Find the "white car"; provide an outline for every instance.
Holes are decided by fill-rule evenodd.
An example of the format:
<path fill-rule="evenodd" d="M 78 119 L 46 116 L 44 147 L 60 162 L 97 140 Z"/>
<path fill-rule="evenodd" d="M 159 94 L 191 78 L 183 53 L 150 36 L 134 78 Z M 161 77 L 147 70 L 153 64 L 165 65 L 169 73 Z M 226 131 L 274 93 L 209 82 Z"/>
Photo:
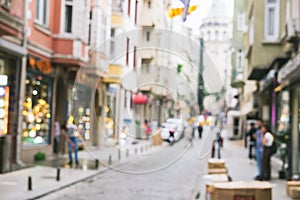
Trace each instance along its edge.
<path fill-rule="evenodd" d="M 174 132 L 174 140 L 177 141 L 183 136 L 184 127 L 183 124 L 182 120 L 173 118 L 170 118 L 166 120 L 166 122 L 162 124 L 162 128 L 161 135 L 162 139 L 163 139 L 168 141 L 170 136 L 170 131 L 173 130 Z"/>

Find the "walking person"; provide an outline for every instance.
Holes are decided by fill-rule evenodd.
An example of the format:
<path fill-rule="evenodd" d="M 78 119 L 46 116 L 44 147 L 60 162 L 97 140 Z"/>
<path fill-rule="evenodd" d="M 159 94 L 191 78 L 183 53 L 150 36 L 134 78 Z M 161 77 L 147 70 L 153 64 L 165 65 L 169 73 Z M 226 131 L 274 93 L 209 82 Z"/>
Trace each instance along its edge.
<path fill-rule="evenodd" d="M 223 138 L 221 136 L 220 132 L 217 133 L 217 137 L 213 142 L 212 147 L 211 158 L 214 158 L 215 156 L 216 150 L 217 152 L 217 158 L 220 159 L 221 159 L 221 147 L 223 147 Z"/>
<path fill-rule="evenodd" d="M 58 121 L 55 121 L 54 126 L 54 132 L 55 136 L 54 141 L 54 147 L 53 151 L 56 155 L 58 154 L 60 149 L 59 147 L 60 145 L 59 146 L 60 138 L 60 134 L 61 130 L 60 129 L 60 125 Z"/>
<path fill-rule="evenodd" d="M 255 138 L 256 130 L 255 123 L 251 123 L 250 125 L 250 129 L 247 133 L 246 136 L 249 137 L 249 142 L 250 140 L 248 147 L 249 145 L 249 151 L 248 155 L 249 159 L 252 159 L 253 158 L 253 154 L 252 151 L 255 146 L 256 139 Z"/>
<path fill-rule="evenodd" d="M 255 176 L 255 180 L 259 180 L 261 176 L 262 166 L 263 149 L 262 140 L 262 136 L 260 130 L 262 127 L 262 121 L 261 119 L 257 119 L 257 127 L 255 135 L 255 139 L 256 141 L 255 146 L 256 146 L 255 150 L 256 158 L 258 173 L 256 177 Z"/>
<path fill-rule="evenodd" d="M 263 153 L 262 164 L 262 168 L 260 180 L 264 180 L 269 181 L 271 178 L 271 167 L 270 163 L 272 154 L 272 152 L 271 148 L 274 141 L 274 137 L 270 130 L 267 126 L 262 126 L 261 131 L 262 135 Z"/>
<path fill-rule="evenodd" d="M 190 123 L 190 125 L 186 127 L 184 131 L 185 143 L 185 148 L 190 145 L 192 145 L 192 139 L 193 141 L 192 134 L 192 130 L 193 132 L 191 125 Z"/>
<path fill-rule="evenodd" d="M 198 131 L 199 139 L 203 138 L 202 137 L 203 127 L 204 123 L 200 121 L 198 125 Z"/>
<path fill-rule="evenodd" d="M 66 132 L 65 134 L 66 140 L 68 144 L 68 150 L 69 160 L 68 164 L 71 165 L 72 165 L 73 161 L 72 154 L 73 148 L 74 150 L 76 166 L 77 165 L 79 164 L 78 157 L 78 144 L 76 134 L 77 130 L 77 126 L 74 123 L 74 119 L 72 124 L 70 124 L 66 125 Z"/>

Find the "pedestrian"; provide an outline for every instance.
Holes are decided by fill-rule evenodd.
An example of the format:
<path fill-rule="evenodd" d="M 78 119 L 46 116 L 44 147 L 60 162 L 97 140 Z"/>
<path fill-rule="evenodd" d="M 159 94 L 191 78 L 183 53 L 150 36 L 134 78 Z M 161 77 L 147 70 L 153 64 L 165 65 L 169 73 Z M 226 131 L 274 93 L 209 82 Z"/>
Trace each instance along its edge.
<path fill-rule="evenodd" d="M 73 161 L 72 156 L 72 152 L 74 148 L 75 160 L 77 166 L 79 164 L 78 157 L 78 144 L 76 134 L 77 130 L 77 126 L 74 123 L 74 119 L 73 122 L 71 124 L 67 124 L 65 130 L 66 130 L 65 133 L 66 140 L 68 144 L 68 150 L 69 160 L 68 164 L 71 165 L 72 165 Z"/>
<path fill-rule="evenodd" d="M 274 141 L 274 137 L 269 128 L 265 125 L 261 127 L 262 141 L 263 149 L 262 168 L 260 180 L 264 180 L 269 181 L 271 178 L 271 169 L 270 162 L 272 154 L 272 152 L 271 148 Z"/>
<path fill-rule="evenodd" d="M 203 138 L 202 137 L 203 127 L 204 123 L 200 121 L 198 125 L 198 131 L 199 139 Z"/>
<path fill-rule="evenodd" d="M 150 133 L 151 135 L 152 130 L 148 122 L 148 120 L 144 120 L 144 127 L 147 139 L 149 139 Z"/>
<path fill-rule="evenodd" d="M 213 142 L 212 147 L 211 158 L 214 158 L 215 156 L 216 150 L 217 152 L 217 158 L 220 159 L 221 159 L 221 147 L 223 147 L 223 138 L 221 136 L 220 132 L 217 132 L 217 136 L 215 140 Z"/>
<path fill-rule="evenodd" d="M 59 153 L 59 148 L 60 134 L 61 130 L 60 129 L 60 125 L 58 121 L 55 121 L 54 126 L 54 136 L 55 134 L 54 141 L 54 146 L 53 150 L 56 155 Z"/>
<path fill-rule="evenodd" d="M 249 159 L 252 159 L 253 157 L 252 151 L 255 146 L 255 138 L 256 130 L 255 123 L 251 123 L 250 126 L 250 128 L 246 135 L 246 137 L 249 137 L 249 142 L 250 140 L 248 147 L 249 145 L 249 151 L 248 155 Z"/>
<path fill-rule="evenodd" d="M 261 119 L 257 119 L 257 123 L 256 121 L 257 127 L 255 135 L 256 144 L 255 147 L 256 158 L 258 173 L 256 177 L 255 176 L 255 180 L 259 180 L 261 176 L 262 166 L 263 147 L 262 142 L 262 138 L 260 130 L 262 127 L 262 121 Z"/>
<path fill-rule="evenodd" d="M 189 127 L 185 128 L 184 132 L 185 142 L 185 147 L 189 146 L 187 145 L 190 144 L 192 145 L 192 139 L 193 141 L 192 134 L 192 127 L 191 126 L 187 126 Z"/>

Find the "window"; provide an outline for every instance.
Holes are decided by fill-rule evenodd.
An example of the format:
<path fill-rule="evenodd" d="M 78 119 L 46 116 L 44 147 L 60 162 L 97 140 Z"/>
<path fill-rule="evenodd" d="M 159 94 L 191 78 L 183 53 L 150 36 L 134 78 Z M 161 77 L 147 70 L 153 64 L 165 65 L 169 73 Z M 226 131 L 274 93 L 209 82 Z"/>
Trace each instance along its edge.
<path fill-rule="evenodd" d="M 65 10 L 64 27 L 64 31 L 67 33 L 71 33 L 72 31 L 72 23 L 73 7 L 73 1 L 71 0 L 65 0 Z"/>
<path fill-rule="evenodd" d="M 243 71 L 244 55 L 243 51 L 240 49 L 239 49 L 236 55 L 236 69 L 238 73 L 242 73 Z"/>
<path fill-rule="evenodd" d="M 151 59 L 142 59 L 142 72 L 145 73 L 149 73 L 150 71 L 150 65 Z"/>
<path fill-rule="evenodd" d="M 276 40 L 278 39 L 279 31 L 279 0 L 266 0 L 265 9 L 265 28 L 264 35 L 266 40 Z"/>
<path fill-rule="evenodd" d="M 133 62 L 133 67 L 135 71 L 136 69 L 137 62 L 136 49 L 137 49 L 135 45 L 134 49 L 134 53 L 133 57 L 134 61 Z"/>
<path fill-rule="evenodd" d="M 146 31 L 146 41 L 150 41 L 150 31 Z"/>
<path fill-rule="evenodd" d="M 35 18 L 36 22 L 43 25 L 47 25 L 47 18 L 48 14 L 47 10 L 48 12 L 47 5 L 47 0 L 36 0 L 36 13 Z"/>
<path fill-rule="evenodd" d="M 90 11 L 89 16 L 88 27 L 89 25 L 88 32 L 88 45 L 91 45 L 91 36 L 92 22 L 92 11 Z"/>
<path fill-rule="evenodd" d="M 252 46 L 254 42 L 254 18 L 255 17 L 251 16 L 249 27 L 249 41 L 248 41 L 250 46 Z"/>
<path fill-rule="evenodd" d="M 128 67 L 129 61 L 129 38 L 127 38 L 126 51 L 126 64 Z"/>
<path fill-rule="evenodd" d="M 241 11 L 238 13 L 237 26 L 237 30 L 240 31 L 245 31 L 246 27 L 246 13 Z"/>
<path fill-rule="evenodd" d="M 138 1 L 136 0 L 135 5 L 135 16 L 134 21 L 135 19 L 135 24 L 137 24 L 137 19 L 138 5 Z"/>
<path fill-rule="evenodd" d="M 25 100 L 23 104 L 24 106 L 22 114 L 23 119 L 22 128 L 22 141 L 23 145 L 24 145 L 50 144 L 51 120 L 51 114 L 52 116 L 51 107 L 52 87 L 53 81 L 51 78 L 35 73 L 28 72 L 25 82 L 26 83 L 25 92 Z"/>
<path fill-rule="evenodd" d="M 129 0 L 128 1 L 128 16 L 130 16 L 131 8 L 130 10 L 131 5 L 131 1 Z"/>

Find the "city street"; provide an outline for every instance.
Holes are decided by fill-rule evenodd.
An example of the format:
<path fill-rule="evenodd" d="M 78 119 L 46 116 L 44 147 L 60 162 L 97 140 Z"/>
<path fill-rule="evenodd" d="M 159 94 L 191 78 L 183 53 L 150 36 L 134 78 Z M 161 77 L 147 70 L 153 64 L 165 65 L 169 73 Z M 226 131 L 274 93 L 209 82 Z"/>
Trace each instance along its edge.
<path fill-rule="evenodd" d="M 125 163 L 117 168 L 118 171 L 113 170 L 109 170 L 104 173 L 44 197 L 40 199 L 48 200 L 63 199 L 185 199 L 195 199 L 200 195 L 200 199 L 204 199 L 203 175 L 207 174 L 207 159 L 210 155 L 208 146 L 210 145 L 215 131 L 205 126 L 204 137 L 201 141 L 196 137 L 194 143 L 186 152 L 184 152 L 185 142 L 186 141 L 182 140 L 172 146 L 168 146 L 159 152 L 137 158 Z M 224 148 L 222 151 L 230 175 L 234 181 L 245 180 L 252 180 L 256 173 L 256 166 L 254 161 L 249 161 L 247 157 L 247 150 L 240 145 L 241 142 L 232 142 L 226 139 Z M 273 200 L 283 200 L 288 199 L 285 194 L 285 182 L 275 179 L 272 181 L 273 191 Z M 184 153 L 182 156 L 177 157 L 180 153 Z M 175 159 L 174 163 L 168 164 Z M 155 169 L 159 170 L 150 172 Z"/>

